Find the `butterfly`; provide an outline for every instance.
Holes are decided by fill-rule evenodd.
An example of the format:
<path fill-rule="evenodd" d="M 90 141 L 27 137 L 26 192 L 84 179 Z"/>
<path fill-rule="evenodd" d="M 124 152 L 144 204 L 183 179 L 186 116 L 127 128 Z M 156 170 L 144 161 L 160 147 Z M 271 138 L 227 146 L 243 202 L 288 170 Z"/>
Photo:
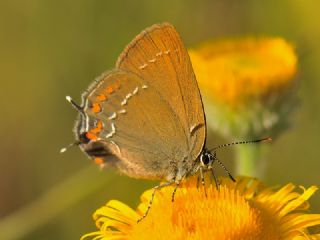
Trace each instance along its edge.
<path fill-rule="evenodd" d="M 173 26 L 167 22 L 151 26 L 136 36 L 120 55 L 114 69 L 106 72 L 96 79 L 82 96 L 82 102 L 79 106 L 68 95 L 67 99 L 79 113 L 74 130 L 76 138 L 76 145 L 99 165 L 114 167 L 122 173 L 133 178 L 153 179 L 162 180 L 166 182 L 155 187 L 147 210 L 142 219 L 146 216 L 151 206 L 156 190 L 173 184 L 176 186 L 172 195 L 173 201 L 176 190 L 183 179 L 198 172 L 204 186 L 204 172 L 211 171 L 213 175 L 218 189 L 218 181 L 214 173 L 213 164 L 218 162 L 234 182 L 235 180 L 230 173 L 216 155 L 216 149 L 235 144 L 263 141 L 259 140 L 239 142 L 221 145 L 211 150 L 206 149 L 206 123 L 203 105 L 196 79 L 188 53 L 179 35 Z"/>

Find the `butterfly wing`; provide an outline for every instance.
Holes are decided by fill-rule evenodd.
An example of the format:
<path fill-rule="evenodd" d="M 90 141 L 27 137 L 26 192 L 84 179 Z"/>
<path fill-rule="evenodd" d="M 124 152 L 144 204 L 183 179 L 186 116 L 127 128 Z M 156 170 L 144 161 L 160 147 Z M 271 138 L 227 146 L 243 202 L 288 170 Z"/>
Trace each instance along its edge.
<path fill-rule="evenodd" d="M 202 150 L 205 141 L 206 127 L 201 98 L 189 57 L 178 34 L 170 24 L 153 25 L 141 33 L 131 42 L 120 56 L 116 66 L 116 70 L 105 74 L 83 95 L 86 117 L 81 121 L 82 129 L 87 132 L 90 139 L 103 144 L 113 157 L 106 159 L 106 163 L 113 165 L 122 172 L 133 177 L 171 180 L 178 174 L 183 175 L 180 169 L 186 169 L 185 165 L 193 163 Z"/>
<path fill-rule="evenodd" d="M 105 162 L 114 166 L 127 175 L 138 178 L 161 179 L 165 179 L 174 177 L 169 174 L 174 172 L 174 165 L 170 166 L 170 162 L 176 162 L 188 149 L 188 144 L 180 121 L 168 102 L 163 100 L 163 96 L 151 86 L 146 85 L 144 80 L 135 74 L 118 70 L 103 75 L 89 90 L 84 96 L 84 103 L 85 119 L 81 122 L 83 132 L 87 132 L 87 137 L 91 140 L 90 143 L 83 145 L 87 153 L 97 151 L 93 145 L 99 143 L 107 155 Z"/>
<path fill-rule="evenodd" d="M 117 61 L 117 68 L 135 73 L 141 77 L 147 85 L 151 86 L 162 95 L 163 99 L 168 102 L 182 124 L 188 143 L 190 157 L 193 161 L 199 155 L 204 145 L 206 136 L 206 130 L 205 119 L 201 97 L 189 56 L 179 35 L 173 26 L 167 23 L 153 25 L 144 31 L 135 38 L 126 48 Z"/>

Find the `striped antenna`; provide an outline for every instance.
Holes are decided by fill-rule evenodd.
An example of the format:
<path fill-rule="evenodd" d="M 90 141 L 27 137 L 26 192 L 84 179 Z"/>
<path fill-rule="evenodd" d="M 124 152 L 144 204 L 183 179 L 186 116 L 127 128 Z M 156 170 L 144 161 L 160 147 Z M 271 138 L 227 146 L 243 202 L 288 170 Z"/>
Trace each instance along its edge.
<path fill-rule="evenodd" d="M 225 144 L 220 145 L 210 150 L 211 151 L 209 152 L 214 151 L 218 149 L 231 146 L 241 144 L 249 144 L 254 143 L 267 142 L 272 141 L 272 138 L 271 137 L 267 137 L 262 139 L 257 140 L 243 141 L 236 142 Z"/>

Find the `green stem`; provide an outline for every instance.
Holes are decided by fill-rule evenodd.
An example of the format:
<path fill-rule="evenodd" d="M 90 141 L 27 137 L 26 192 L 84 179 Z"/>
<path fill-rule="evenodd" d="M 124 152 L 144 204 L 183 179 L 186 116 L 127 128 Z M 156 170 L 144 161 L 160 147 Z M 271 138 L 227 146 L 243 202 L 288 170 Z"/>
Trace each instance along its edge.
<path fill-rule="evenodd" d="M 266 163 L 264 158 L 263 157 L 265 151 L 264 150 L 264 146 L 258 144 L 246 145 L 240 145 L 236 147 L 236 174 L 238 175 L 255 177 L 260 178 L 260 179 L 264 177 L 265 167 Z"/>

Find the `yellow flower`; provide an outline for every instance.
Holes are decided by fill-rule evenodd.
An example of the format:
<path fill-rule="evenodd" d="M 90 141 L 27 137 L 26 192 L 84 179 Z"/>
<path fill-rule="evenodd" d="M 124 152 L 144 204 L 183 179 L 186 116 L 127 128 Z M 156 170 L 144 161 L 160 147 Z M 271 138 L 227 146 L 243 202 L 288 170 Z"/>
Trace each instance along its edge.
<path fill-rule="evenodd" d="M 280 38 L 266 38 L 260 39 L 246 38 L 248 39 L 213 42 L 204 45 L 198 49 L 189 51 L 197 78 L 200 86 L 203 91 L 208 92 L 211 97 L 218 101 L 225 102 L 231 105 L 236 106 L 252 100 L 252 98 L 260 97 L 264 97 L 272 92 L 281 90 L 291 84 L 292 78 L 296 72 L 296 67 L 297 59 L 292 46 Z"/>
<path fill-rule="evenodd" d="M 219 41 L 206 43 L 198 48 L 189 50 L 190 56 L 203 98 L 205 105 L 208 125 L 226 136 L 230 136 L 238 138 L 257 137 L 268 135 L 272 135 L 273 137 L 285 128 L 287 116 L 292 109 L 296 102 L 292 94 L 295 84 L 294 77 L 296 73 L 297 58 L 292 46 L 284 40 L 280 38 L 247 38 L 243 39 Z"/>
<path fill-rule="evenodd" d="M 196 178 L 191 177 L 177 191 L 175 201 L 171 202 L 172 187 L 166 187 L 157 192 L 149 214 L 141 222 L 137 223 L 147 208 L 152 190 L 147 191 L 141 196 L 142 201 L 136 212 L 119 201 L 112 200 L 95 212 L 93 217 L 99 230 L 95 232 L 83 235 L 82 239 L 91 239 L 114 240 L 126 239 L 130 240 L 159 239 L 172 240 L 179 239 L 216 239 L 220 240 L 229 239 L 263 240 L 268 239 L 272 240 L 283 239 L 320 239 L 319 233 L 310 233 L 307 228 L 320 224 L 320 214 L 307 214 L 306 210 L 310 207 L 307 201 L 317 189 L 315 186 L 305 189 L 301 187 L 301 193 L 295 191 L 295 186 L 290 183 L 279 189 L 265 187 L 262 183 L 252 178 L 238 177 L 236 184 L 225 178 L 220 179 L 221 187 L 219 192 L 213 184 L 206 187 L 207 195 L 206 198 L 202 187 L 197 188 Z"/>

